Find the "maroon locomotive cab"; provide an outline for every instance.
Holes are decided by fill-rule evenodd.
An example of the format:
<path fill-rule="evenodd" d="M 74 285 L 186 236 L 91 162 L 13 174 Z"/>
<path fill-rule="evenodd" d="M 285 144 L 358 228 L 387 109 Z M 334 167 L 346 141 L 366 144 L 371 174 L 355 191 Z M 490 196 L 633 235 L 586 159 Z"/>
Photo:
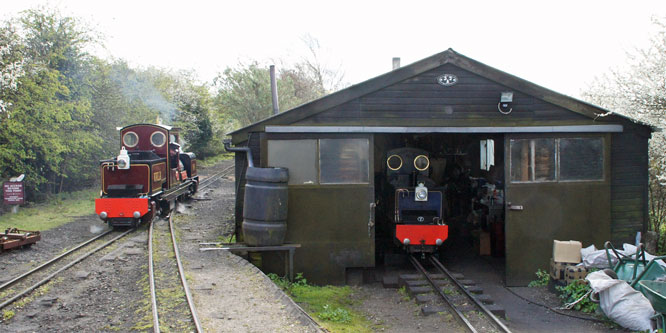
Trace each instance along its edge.
<path fill-rule="evenodd" d="M 114 197 L 126 196 L 137 196 L 149 194 L 151 186 L 150 182 L 151 176 L 150 169 L 150 165 L 146 164 L 137 164 L 133 165 L 128 169 L 120 169 L 113 164 L 102 164 L 102 188 L 103 194 Z"/>

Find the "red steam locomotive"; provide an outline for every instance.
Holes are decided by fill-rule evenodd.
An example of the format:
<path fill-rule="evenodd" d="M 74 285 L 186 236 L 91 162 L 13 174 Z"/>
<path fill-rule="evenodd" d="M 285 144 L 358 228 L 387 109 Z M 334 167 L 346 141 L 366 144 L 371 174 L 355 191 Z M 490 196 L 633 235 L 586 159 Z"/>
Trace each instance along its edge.
<path fill-rule="evenodd" d="M 179 135 L 178 129 L 169 126 L 148 124 L 135 124 L 120 128 L 121 147 L 119 155 L 112 159 L 100 161 L 101 183 L 101 197 L 95 200 L 95 213 L 111 227 L 127 226 L 136 227 L 140 222 L 152 220 L 156 214 L 170 212 L 173 202 L 180 197 L 194 194 L 197 190 L 199 179 L 197 175 L 196 157 L 194 153 L 180 152 Z"/>

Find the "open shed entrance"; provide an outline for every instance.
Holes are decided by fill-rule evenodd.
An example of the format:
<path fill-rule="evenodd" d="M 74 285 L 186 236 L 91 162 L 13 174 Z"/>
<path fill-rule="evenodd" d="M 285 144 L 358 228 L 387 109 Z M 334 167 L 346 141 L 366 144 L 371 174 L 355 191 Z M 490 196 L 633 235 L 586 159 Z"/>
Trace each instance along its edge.
<path fill-rule="evenodd" d="M 425 181 L 430 191 L 442 192 L 442 219 L 449 227 L 449 237 L 437 251 L 445 251 L 452 246 L 469 248 L 466 254 L 505 258 L 506 285 L 514 286 L 525 285 L 534 278 L 534 273 L 539 269 L 547 269 L 554 239 L 563 240 L 575 239 L 588 243 L 601 244 L 610 237 L 610 135 L 606 133 L 388 133 L 374 135 L 375 188 L 377 226 L 375 243 L 377 263 L 389 263 L 404 253 L 404 248 L 396 237 L 394 211 L 395 176 L 389 170 L 398 166 L 397 161 L 391 166 L 390 155 L 402 148 L 409 148 L 428 156 L 429 165 Z M 410 186 L 417 186 L 417 176 L 402 175 Z M 400 163 L 415 163 L 411 160 Z"/>
<path fill-rule="evenodd" d="M 395 198 L 396 184 L 413 187 L 424 181 L 430 192 L 442 192 L 441 216 L 445 224 L 449 226 L 449 237 L 438 251 L 445 251 L 450 246 L 469 245 L 470 252 L 483 255 L 492 255 L 496 257 L 504 257 L 505 252 L 504 171 L 505 167 L 504 148 L 504 134 L 487 133 L 462 134 L 458 133 L 392 133 L 390 134 L 374 134 L 375 188 L 375 196 L 377 201 L 376 216 L 377 223 L 376 236 L 377 262 L 389 264 L 405 252 L 395 235 Z M 429 160 L 428 170 L 417 175 L 404 174 L 397 176 L 391 171 L 403 164 L 413 164 L 412 155 L 426 154 Z M 426 224 L 431 214 L 427 211 L 414 214 L 425 216 Z M 400 159 L 391 156 L 398 155 L 405 150 L 413 154 L 407 154 Z M 403 177 L 403 181 L 398 181 L 396 177 Z"/>

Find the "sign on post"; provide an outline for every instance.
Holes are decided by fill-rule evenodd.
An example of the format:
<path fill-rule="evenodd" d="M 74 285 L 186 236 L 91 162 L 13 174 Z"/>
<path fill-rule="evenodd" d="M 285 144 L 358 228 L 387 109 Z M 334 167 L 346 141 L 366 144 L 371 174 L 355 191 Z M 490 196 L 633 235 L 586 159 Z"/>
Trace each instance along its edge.
<path fill-rule="evenodd" d="M 24 184 L 22 181 L 16 182 L 8 181 L 3 183 L 4 203 L 6 205 L 20 205 L 24 204 L 25 193 L 24 188 Z"/>

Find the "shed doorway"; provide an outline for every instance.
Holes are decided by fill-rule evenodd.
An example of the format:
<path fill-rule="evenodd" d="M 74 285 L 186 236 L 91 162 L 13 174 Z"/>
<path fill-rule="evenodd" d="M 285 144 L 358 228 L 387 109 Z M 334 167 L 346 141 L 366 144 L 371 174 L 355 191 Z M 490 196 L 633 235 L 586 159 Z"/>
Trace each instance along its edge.
<path fill-rule="evenodd" d="M 449 226 L 449 237 L 436 252 L 446 251 L 451 246 L 465 246 L 467 254 L 491 256 L 502 262 L 505 254 L 504 169 L 505 134 L 499 133 L 387 133 L 374 135 L 374 156 L 376 212 L 376 262 L 389 265 L 405 253 L 405 247 L 396 239 L 393 206 L 395 187 L 395 176 L 391 177 L 389 170 L 400 165 L 390 166 L 389 155 L 402 149 L 414 149 L 418 152 L 422 151 L 429 157 L 429 168 L 427 176 L 431 182 L 428 187 L 430 191 L 438 191 L 442 193 L 442 214 L 444 222 Z M 415 178 L 404 175 L 408 181 L 415 183 Z M 413 161 L 400 161 L 405 164 Z"/>

